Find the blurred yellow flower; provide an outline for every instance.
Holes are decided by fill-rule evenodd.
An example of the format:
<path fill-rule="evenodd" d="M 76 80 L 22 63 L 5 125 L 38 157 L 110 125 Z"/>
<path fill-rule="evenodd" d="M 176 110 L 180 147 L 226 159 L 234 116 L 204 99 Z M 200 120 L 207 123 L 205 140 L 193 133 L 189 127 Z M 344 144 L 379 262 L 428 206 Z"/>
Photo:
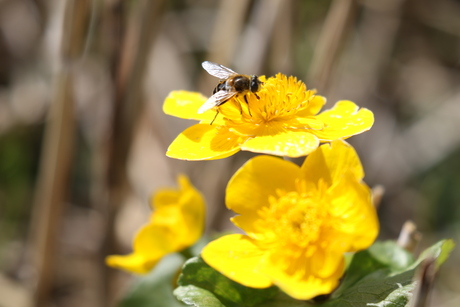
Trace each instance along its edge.
<path fill-rule="evenodd" d="M 366 109 L 360 108 L 351 101 L 340 101 L 331 109 L 318 114 L 327 100 L 323 97 L 315 94 L 314 90 L 307 90 L 305 84 L 294 77 L 287 77 L 281 73 L 267 79 L 259 77 L 264 83 L 261 90 L 257 92 L 259 99 L 252 93 L 247 93 L 248 105 L 244 101 L 243 96 L 236 96 L 224 104 L 218 107 L 220 113 L 214 122 L 210 125 L 216 114 L 216 110 L 210 110 L 198 115 L 197 111 L 208 98 L 198 93 L 183 91 L 173 91 L 166 99 L 162 109 L 167 114 L 182 118 L 200 120 L 198 124 L 192 126 L 183 131 L 170 145 L 166 154 L 169 157 L 186 160 L 208 160 L 224 158 L 243 150 L 280 156 L 298 157 L 307 155 L 318 147 L 320 143 L 346 138 L 361 133 L 370 129 L 374 122 L 373 113 Z"/>
<path fill-rule="evenodd" d="M 226 193 L 226 206 L 240 215 L 231 219 L 233 223 L 245 231 L 247 235 L 236 234 L 224 236 L 208 244 L 202 251 L 202 257 L 209 265 L 231 279 L 246 286 L 256 288 L 264 288 L 276 285 L 292 297 L 303 300 L 310 299 L 318 295 L 330 293 L 336 288 L 344 270 L 344 253 L 364 249 L 371 245 L 377 236 L 379 227 L 377 216 L 371 200 L 371 191 L 362 180 L 364 173 L 358 157 L 353 148 L 343 141 L 339 140 L 321 146 L 307 157 L 301 167 L 276 157 L 268 156 L 257 156 L 241 167 L 229 182 Z"/>
<path fill-rule="evenodd" d="M 126 270 L 134 273 L 143 274 L 148 273 L 157 263 L 161 258 L 167 254 L 180 251 L 192 245 L 201 237 L 204 228 L 205 210 L 204 200 L 200 192 L 193 187 L 186 176 L 183 175 L 178 177 L 178 181 L 179 189 L 163 189 L 154 194 L 151 201 L 153 212 L 148 224 L 143 226 L 137 234 L 134 240 L 133 249 L 133 253 L 126 255 L 111 255 L 106 258 L 106 263 L 110 266 Z"/>

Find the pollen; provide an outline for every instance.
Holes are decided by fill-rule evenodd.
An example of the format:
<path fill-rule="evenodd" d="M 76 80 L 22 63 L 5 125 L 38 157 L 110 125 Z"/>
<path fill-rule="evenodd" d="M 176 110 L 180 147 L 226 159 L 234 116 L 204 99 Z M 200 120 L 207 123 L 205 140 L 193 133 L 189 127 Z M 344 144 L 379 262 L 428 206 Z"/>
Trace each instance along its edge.
<path fill-rule="evenodd" d="M 339 101 L 330 109 L 320 112 L 326 103 L 326 98 L 307 88 L 303 82 L 294 77 L 278 74 L 272 77 L 259 76 L 260 84 L 256 89 L 233 92 L 230 99 L 208 109 L 209 99 L 198 93 L 181 91 L 174 91 L 166 99 L 163 108 L 166 114 L 172 115 L 182 118 L 200 120 L 197 124 L 186 129 L 171 143 L 166 154 L 168 157 L 185 160 L 209 160 L 225 158 L 241 150 L 280 156 L 297 157 L 305 156 L 313 152 L 322 143 L 350 137 L 370 129 L 374 122 L 373 113 L 365 108 L 359 108 L 353 101 L 343 100 Z M 204 109 L 207 111 L 197 112 Z"/>
<path fill-rule="evenodd" d="M 231 124 L 253 124 L 255 126 L 272 122 L 288 120 L 295 117 L 298 112 L 303 110 L 308 107 L 310 101 L 315 95 L 315 90 L 307 90 L 306 86 L 303 82 L 292 76 L 288 77 L 278 72 L 277 75 L 266 80 L 256 95 L 250 93 L 246 94 L 247 104 L 240 94 L 231 99 L 233 103 L 229 103 L 219 109 L 219 110 Z M 234 111 L 239 108 L 239 112 Z"/>
<path fill-rule="evenodd" d="M 273 233 L 273 240 L 276 242 L 284 242 L 284 244 L 297 245 L 300 249 L 315 243 L 321 235 L 321 230 L 327 223 L 327 212 L 322 205 L 321 200 L 314 196 L 314 194 L 299 193 L 298 191 L 293 191 L 277 197 L 271 197 L 269 200 L 270 205 L 264 209 L 261 213 L 264 223 L 263 227 Z"/>

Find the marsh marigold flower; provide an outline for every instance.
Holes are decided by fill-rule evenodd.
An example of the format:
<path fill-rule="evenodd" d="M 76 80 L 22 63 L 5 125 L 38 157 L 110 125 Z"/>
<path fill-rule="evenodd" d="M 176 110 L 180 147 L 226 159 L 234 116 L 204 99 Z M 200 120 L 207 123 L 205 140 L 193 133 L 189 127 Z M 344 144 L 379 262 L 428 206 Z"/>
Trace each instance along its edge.
<path fill-rule="evenodd" d="M 332 292 L 336 287 L 344 271 L 344 253 L 365 249 L 372 244 L 378 233 L 378 220 L 371 199 L 371 191 L 362 181 L 364 174 L 358 156 L 352 147 L 343 141 L 338 140 L 321 146 L 307 157 L 301 167 L 276 157 L 268 156 L 259 156 L 252 159 L 239 169 L 229 182 L 226 193 L 226 206 L 240 215 L 231 219 L 233 223 L 245 231 L 247 235 L 235 234 L 224 236 L 208 244 L 202 251 L 202 256 L 206 263 L 232 280 L 249 287 L 264 288 L 276 285 L 292 297 L 304 300 Z"/>
<path fill-rule="evenodd" d="M 187 177 L 183 176 L 179 176 L 178 181 L 179 189 L 163 189 L 154 194 L 151 201 L 153 211 L 149 223 L 141 228 L 134 240 L 133 249 L 133 253 L 126 255 L 112 255 L 107 257 L 106 261 L 109 266 L 123 269 L 134 273 L 143 274 L 148 273 L 157 263 L 162 257 L 170 253 L 178 252 L 194 244 L 201 236 L 204 228 L 205 208 L 204 200 L 201 194 L 192 186 Z"/>
<path fill-rule="evenodd" d="M 197 111 L 208 98 L 198 93 L 183 91 L 173 91 L 166 99 L 162 110 L 167 114 L 182 118 L 200 120 L 198 124 L 192 126 L 183 131 L 170 145 L 166 154 L 173 158 L 188 160 L 208 160 L 224 158 L 243 150 L 280 156 L 298 157 L 307 155 L 318 147 L 320 143 L 346 138 L 370 130 L 374 120 L 372 111 L 359 107 L 350 101 L 340 101 L 331 109 L 318 114 L 327 100 L 323 97 L 315 94 L 314 90 L 307 90 L 305 84 L 294 77 L 287 77 L 281 73 L 267 79 L 259 77 L 264 83 L 262 87 L 257 93 L 259 100 L 254 93 L 247 93 L 248 105 L 242 96 L 234 97 L 224 104 L 218 107 L 220 113 L 214 122 L 210 125 L 216 114 L 216 110 L 210 110 L 198 115 Z"/>

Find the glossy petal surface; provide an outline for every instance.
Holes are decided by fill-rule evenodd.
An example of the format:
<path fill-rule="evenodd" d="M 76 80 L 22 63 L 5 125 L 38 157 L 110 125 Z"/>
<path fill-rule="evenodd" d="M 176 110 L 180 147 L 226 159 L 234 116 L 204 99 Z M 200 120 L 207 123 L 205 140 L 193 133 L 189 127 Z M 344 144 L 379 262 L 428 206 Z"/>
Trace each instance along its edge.
<path fill-rule="evenodd" d="M 254 152 L 279 156 L 299 157 L 307 155 L 316 149 L 319 144 L 319 139 L 308 130 L 303 131 L 301 130 L 290 130 L 277 127 L 270 127 L 260 134 L 247 140 L 241 145 L 241 149 Z"/>
<path fill-rule="evenodd" d="M 313 132 L 321 141 L 329 141 L 347 138 L 366 131 L 370 129 L 374 122 L 374 118 L 373 114 L 370 110 L 363 108 L 359 109 L 357 105 L 350 101 L 338 101 L 332 109 L 323 112 L 316 117 L 325 123 L 325 128 L 322 130 Z"/>
<path fill-rule="evenodd" d="M 224 127 L 220 127 L 207 124 L 197 124 L 186 129 L 175 139 L 169 147 L 166 154 L 168 157 L 186 160 L 210 160 L 224 158 L 232 155 L 240 150 L 241 138 Z"/>
<path fill-rule="evenodd" d="M 245 92 L 240 93 L 224 103 L 202 114 L 196 113 L 201 105 L 206 102 L 206 98 L 197 93 L 182 91 L 172 92 L 164 102 L 164 113 L 182 118 L 200 120 L 202 125 L 212 123 L 212 127 L 194 126 L 187 129 L 176 138 L 168 149 L 167 155 L 173 158 L 187 160 L 208 160 L 224 158 L 242 150 L 281 156 L 298 157 L 307 155 L 318 147 L 320 142 L 324 142 L 347 138 L 353 135 L 361 133 L 370 129 L 373 123 L 373 113 L 366 109 L 359 109 L 352 101 L 340 101 L 330 110 L 319 113 L 326 102 L 326 98 L 316 94 L 316 90 L 308 90 L 305 84 L 294 77 L 288 77 L 282 74 L 278 74 L 271 78 L 259 77 L 263 82 L 261 88 L 257 93 Z"/>
<path fill-rule="evenodd" d="M 338 140 L 328 144 L 324 144 L 308 156 L 301 167 L 281 159 L 268 156 L 261 156 L 253 158 L 240 168 L 229 182 L 226 193 L 227 207 L 240 214 L 232 219 L 235 224 L 246 232 L 246 235 L 225 236 L 209 244 L 203 251 L 203 258 L 209 265 L 236 282 L 252 287 L 269 287 L 272 283 L 294 298 L 304 300 L 332 292 L 337 286 L 344 270 L 344 253 L 365 249 L 371 245 L 377 236 L 379 227 L 375 209 L 372 204 L 370 190 L 362 181 L 364 174 L 358 156 L 352 147 L 343 141 Z M 248 272 L 246 277 L 244 271 Z"/>
<path fill-rule="evenodd" d="M 235 234 L 233 235 L 227 235 L 216 240 L 207 245 L 203 250 L 201 255 L 206 262 L 211 266 L 220 268 L 217 270 L 227 277 L 231 276 L 231 279 L 246 286 L 256 288 L 266 288 L 272 285 L 271 280 L 265 275 L 258 272 L 258 268 L 260 260 L 264 253 L 248 238 L 242 235 Z M 230 245 L 236 247 L 231 250 L 227 249 Z"/>

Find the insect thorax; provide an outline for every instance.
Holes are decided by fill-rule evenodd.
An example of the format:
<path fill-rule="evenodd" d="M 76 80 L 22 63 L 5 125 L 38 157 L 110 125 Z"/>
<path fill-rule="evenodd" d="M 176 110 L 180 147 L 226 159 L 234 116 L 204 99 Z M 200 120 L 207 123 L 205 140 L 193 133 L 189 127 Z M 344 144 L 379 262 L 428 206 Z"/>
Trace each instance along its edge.
<path fill-rule="evenodd" d="M 235 76 L 232 80 L 234 89 L 238 92 L 241 93 L 250 89 L 250 79 L 245 76 Z"/>

